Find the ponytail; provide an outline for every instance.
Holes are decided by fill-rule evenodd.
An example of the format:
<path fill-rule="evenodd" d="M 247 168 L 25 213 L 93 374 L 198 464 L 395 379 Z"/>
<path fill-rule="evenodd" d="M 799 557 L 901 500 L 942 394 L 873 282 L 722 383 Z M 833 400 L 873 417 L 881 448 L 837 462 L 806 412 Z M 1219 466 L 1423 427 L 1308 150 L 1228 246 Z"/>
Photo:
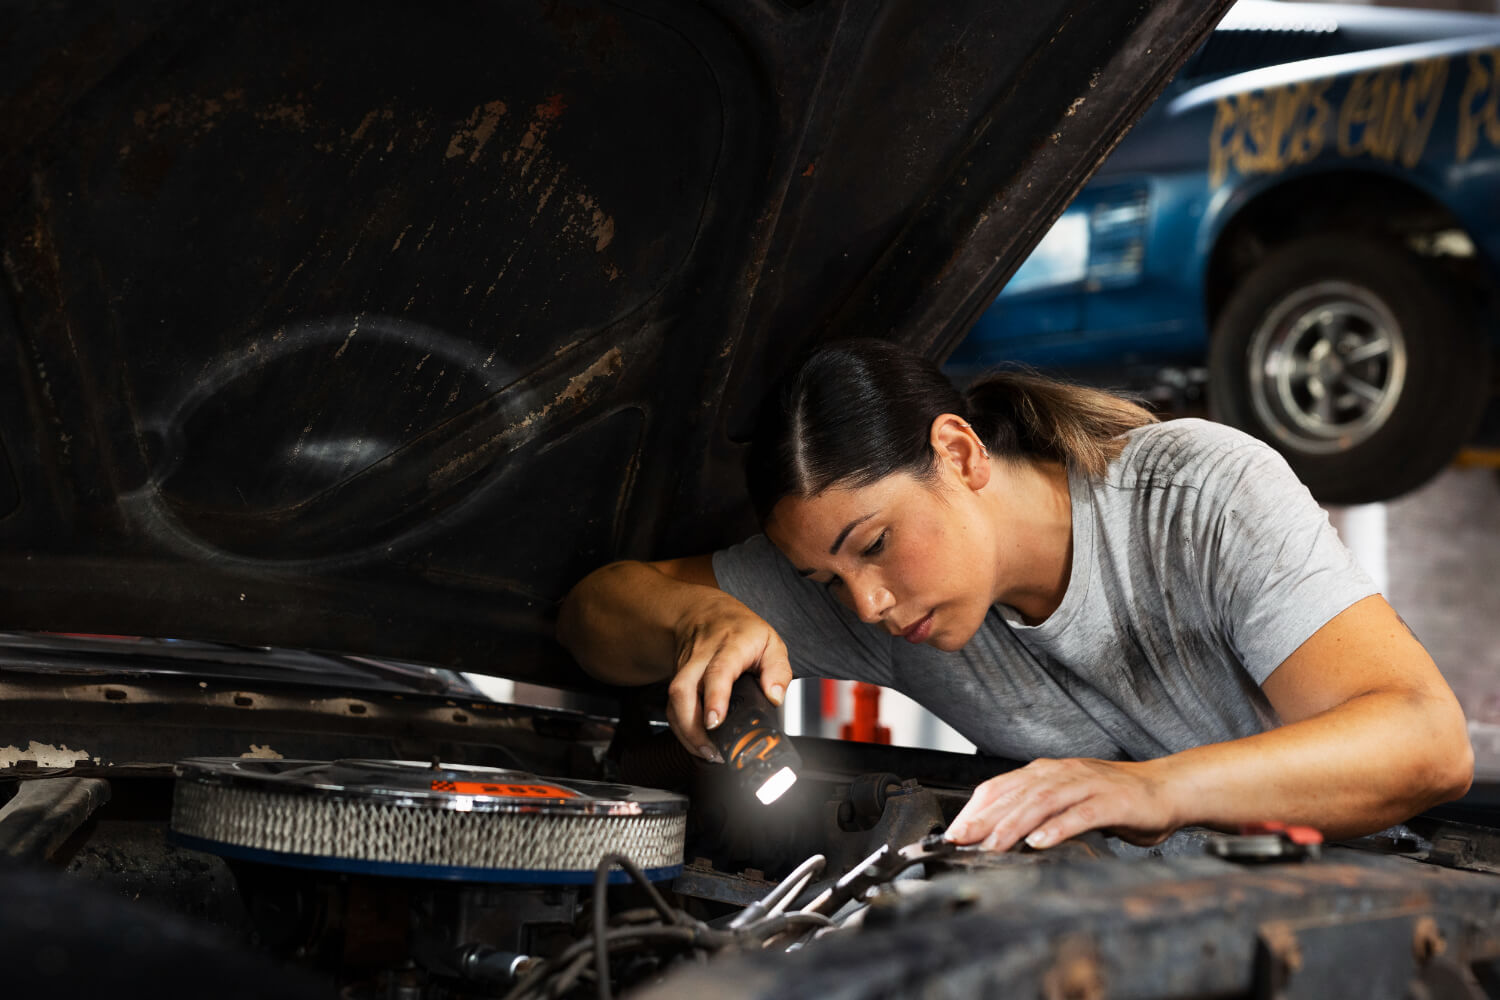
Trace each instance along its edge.
<path fill-rule="evenodd" d="M 934 477 L 939 463 L 929 441 L 932 422 L 946 412 L 967 420 L 993 455 L 1013 461 L 1048 460 L 1071 464 L 1088 476 L 1099 479 L 1125 446 L 1121 435 L 1133 428 L 1156 422 L 1156 418 L 1138 404 L 1112 394 L 1019 371 L 998 372 L 980 380 L 966 394 L 960 393 L 934 363 L 908 350 L 878 339 L 837 341 L 814 352 L 765 402 L 747 458 L 747 479 L 754 507 L 763 524 L 778 501 L 788 496 L 812 497 L 833 486 L 861 487 L 898 472 L 925 481 Z"/>
<path fill-rule="evenodd" d="M 1118 457 L 1125 445 L 1124 434 L 1131 429 L 1158 422 L 1156 417 L 1132 400 L 1104 391 L 1052 379 L 1028 371 L 1007 370 L 992 373 L 972 385 L 965 395 L 968 420 L 992 454 L 1010 459 L 1053 460 L 1073 465 L 1090 478 L 1103 478 L 1111 461 Z"/>

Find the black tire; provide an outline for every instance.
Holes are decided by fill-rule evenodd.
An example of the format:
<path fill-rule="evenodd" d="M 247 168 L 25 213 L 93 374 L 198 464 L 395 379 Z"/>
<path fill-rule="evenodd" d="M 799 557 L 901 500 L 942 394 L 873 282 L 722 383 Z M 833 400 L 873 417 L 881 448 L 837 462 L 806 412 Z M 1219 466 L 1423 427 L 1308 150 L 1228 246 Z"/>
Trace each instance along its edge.
<path fill-rule="evenodd" d="M 1396 244 L 1361 235 L 1335 234 L 1300 239 L 1276 249 L 1236 286 L 1215 324 L 1209 357 L 1209 403 L 1213 418 L 1240 428 L 1276 446 L 1319 500 L 1334 505 L 1387 500 L 1423 484 L 1450 462 L 1475 429 L 1490 391 L 1489 350 L 1459 288 L 1435 267 Z"/>

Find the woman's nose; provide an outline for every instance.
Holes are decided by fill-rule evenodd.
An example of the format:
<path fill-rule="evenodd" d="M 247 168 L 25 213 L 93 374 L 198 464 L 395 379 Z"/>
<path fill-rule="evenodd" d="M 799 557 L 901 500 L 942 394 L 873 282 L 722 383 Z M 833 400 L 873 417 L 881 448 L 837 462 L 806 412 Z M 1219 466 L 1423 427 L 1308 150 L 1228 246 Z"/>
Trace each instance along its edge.
<path fill-rule="evenodd" d="M 851 590 L 855 605 L 854 609 L 861 620 L 871 624 L 878 623 L 894 603 L 892 594 L 879 581 L 861 582 Z"/>

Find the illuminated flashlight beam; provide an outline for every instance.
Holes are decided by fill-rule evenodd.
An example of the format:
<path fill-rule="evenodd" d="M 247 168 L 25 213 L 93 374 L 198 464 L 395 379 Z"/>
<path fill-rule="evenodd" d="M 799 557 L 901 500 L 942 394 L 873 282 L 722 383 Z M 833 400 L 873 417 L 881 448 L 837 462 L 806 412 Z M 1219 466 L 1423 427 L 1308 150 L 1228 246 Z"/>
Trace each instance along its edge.
<path fill-rule="evenodd" d="M 789 767 L 784 767 L 763 783 L 756 793 L 756 797 L 764 804 L 768 805 L 781 797 L 797 780 L 797 774 Z"/>

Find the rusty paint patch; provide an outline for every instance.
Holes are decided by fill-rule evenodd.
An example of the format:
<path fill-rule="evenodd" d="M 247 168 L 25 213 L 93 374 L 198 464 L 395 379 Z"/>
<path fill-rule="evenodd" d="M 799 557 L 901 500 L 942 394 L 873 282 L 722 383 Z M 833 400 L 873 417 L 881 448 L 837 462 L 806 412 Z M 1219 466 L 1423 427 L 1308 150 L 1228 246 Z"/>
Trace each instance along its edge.
<path fill-rule="evenodd" d="M 1423 915 L 1416 921 L 1413 931 L 1413 954 L 1417 961 L 1424 963 L 1445 953 L 1448 945 L 1432 915 Z"/>
<path fill-rule="evenodd" d="M 300 131 L 306 131 L 309 126 L 309 107 L 305 104 L 272 104 L 254 114 L 256 120 L 266 123 L 288 124 Z M 215 106 L 213 110 L 215 114 L 219 109 Z M 205 102 L 210 105 L 216 102 Z"/>
<path fill-rule="evenodd" d="M 132 119 L 136 127 L 144 131 L 147 139 L 154 140 L 164 130 L 169 129 L 188 133 L 196 138 L 214 129 L 228 111 L 244 111 L 244 90 L 229 90 L 218 96 L 186 97 L 171 101 L 159 102 L 148 108 L 140 108 L 135 111 Z M 256 115 L 274 115 L 278 109 L 296 117 L 291 105 L 274 105 Z M 306 127 L 306 106 L 296 106 L 301 108 L 302 127 Z"/>
<path fill-rule="evenodd" d="M 591 383 L 602 377 L 613 377 L 623 368 L 623 354 L 619 347 L 613 347 L 587 369 L 570 379 L 563 391 L 547 406 L 531 415 L 521 423 L 524 427 L 535 419 L 545 416 L 557 407 L 577 400 L 583 397 Z"/>
<path fill-rule="evenodd" d="M 62 260 L 49 222 L 53 217 L 53 199 L 40 174 L 33 174 L 32 182 L 38 209 L 31 228 L 21 239 L 22 246 L 28 253 L 18 262 L 8 251 L 5 255 L 6 269 L 13 277 L 24 268 L 38 286 L 59 289 L 64 288 Z M 54 461 L 60 466 L 70 466 L 72 461 L 72 436 L 66 432 L 44 359 L 37 353 L 32 360 L 39 391 L 46 406 L 49 422 L 56 434 L 57 448 Z M 49 311 L 48 324 L 61 330 L 67 342 L 69 351 L 76 357 L 78 353 L 67 313 L 61 310 L 61 302 L 54 300 Z"/>
<path fill-rule="evenodd" d="M 553 94 L 547 98 L 543 104 L 537 106 L 536 111 L 538 117 L 550 122 L 558 120 L 567 108 L 567 103 L 561 94 Z"/>
<path fill-rule="evenodd" d="M 535 215 L 539 215 L 546 206 L 557 186 L 557 181 L 555 178 L 542 193 L 537 203 Z"/>
<path fill-rule="evenodd" d="M 359 124 L 349 137 L 350 142 L 355 144 L 363 142 L 370 127 L 378 121 L 391 122 L 394 118 L 394 109 L 388 107 L 372 110 L 366 113 Z M 416 124 L 418 129 L 422 128 L 424 122 L 418 120 Z"/>
<path fill-rule="evenodd" d="M 373 124 L 379 112 L 372 110 L 365 115 L 350 137 L 352 142 L 361 142 L 370 126 Z"/>
<path fill-rule="evenodd" d="M 623 366 L 623 354 L 619 347 L 613 347 L 585 370 L 574 376 L 552 400 L 527 415 L 500 435 L 437 468 L 429 477 L 429 484 L 442 483 L 474 463 L 487 457 L 492 451 L 495 443 L 546 419 L 559 409 L 583 400 L 594 381 L 616 377 Z"/>
<path fill-rule="evenodd" d="M 435 227 L 435 221 L 428 225 L 417 245 L 416 250 L 421 251 L 425 245 L 426 241 L 431 235 Z"/>
<path fill-rule="evenodd" d="M 507 106 L 503 101 L 495 100 L 475 108 L 464 126 L 458 129 L 451 138 L 445 154 L 449 160 L 468 153 L 468 160 L 471 164 L 477 161 L 483 148 L 493 135 L 498 127 L 500 120 L 507 112 Z"/>
<path fill-rule="evenodd" d="M 65 745 L 53 745 L 30 740 L 25 751 L 14 745 L 0 747 L 0 768 L 12 768 L 23 762 L 33 762 L 36 766 L 48 768 L 70 767 L 78 763 L 91 760 L 97 763 L 97 759 L 85 750 L 71 750 Z"/>
<path fill-rule="evenodd" d="M 1326 863 L 1301 867 L 1282 873 L 1261 870 L 1244 878 L 1250 880 L 1194 879 L 1154 884 L 1133 889 L 1119 901 L 1120 910 L 1136 918 L 1144 918 L 1168 909 L 1189 912 L 1209 906 L 1217 909 L 1251 903 L 1252 899 L 1273 895 L 1289 898 L 1308 897 L 1327 887 L 1378 891 L 1409 888 L 1409 882 L 1391 873 L 1372 870 L 1357 866 Z M 1415 906 L 1431 905 L 1428 894 L 1416 892 L 1409 894 L 1409 902 Z"/>
<path fill-rule="evenodd" d="M 1042 985 L 1042 993 L 1045 1000 L 1103 1000 L 1108 991 L 1093 943 L 1088 938 L 1074 937 L 1066 940 L 1058 947 L 1054 964 L 1045 972 Z"/>
<path fill-rule="evenodd" d="M 1303 958 L 1299 941 L 1295 930 L 1287 924 L 1278 921 L 1265 923 L 1259 929 L 1259 936 L 1271 961 L 1271 979 L 1277 993 L 1290 977 L 1302 968 Z"/>
<path fill-rule="evenodd" d="M 333 356 L 335 360 L 341 358 L 345 353 L 351 341 L 357 334 L 359 330 L 359 318 L 357 317 L 353 325 L 347 334 L 345 338 Z"/>
<path fill-rule="evenodd" d="M 614 219 L 602 211 L 590 196 L 578 194 L 576 200 L 589 214 L 586 230 L 594 239 L 596 252 L 603 251 L 614 239 Z"/>

